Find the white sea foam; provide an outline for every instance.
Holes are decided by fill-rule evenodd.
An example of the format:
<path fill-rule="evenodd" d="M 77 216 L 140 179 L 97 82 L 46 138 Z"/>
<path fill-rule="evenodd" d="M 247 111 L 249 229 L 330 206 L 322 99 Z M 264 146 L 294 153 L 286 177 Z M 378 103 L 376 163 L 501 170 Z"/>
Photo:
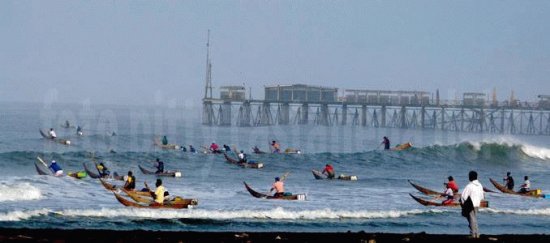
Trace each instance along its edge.
<path fill-rule="evenodd" d="M 503 210 L 491 208 L 485 208 L 487 209 L 483 209 L 483 211 L 489 212 L 497 214 L 509 214 L 520 215 L 524 215 L 535 216 L 533 215 L 540 216 L 550 216 L 550 208 L 530 209 L 521 209 L 507 210 Z"/>
<path fill-rule="evenodd" d="M 0 221 L 16 221 L 25 220 L 30 218 L 34 216 L 38 216 L 43 215 L 50 213 L 50 210 L 46 209 L 38 209 L 40 210 L 21 211 L 17 210 L 17 211 L 8 212 L 4 213 L 0 213 Z"/>
<path fill-rule="evenodd" d="M 9 201 L 14 201 L 35 200 L 40 199 L 42 196 L 41 191 L 37 188 L 28 183 L 18 183 L 16 184 L 0 184 L 0 202 Z"/>
<path fill-rule="evenodd" d="M 90 209 L 80 210 L 66 210 L 57 213 L 66 216 L 70 216 L 79 217 L 83 216 L 88 217 L 106 217 L 110 218 L 123 217 L 150 218 L 159 219 L 182 218 L 205 219 L 223 220 L 234 219 L 268 219 L 291 220 L 301 219 L 304 220 L 329 219 L 365 219 L 388 218 L 396 218 L 425 213 L 425 210 L 417 210 L 401 211 L 397 210 L 381 211 L 337 211 L 329 209 L 296 211 L 286 210 L 282 208 L 277 208 L 270 210 L 242 210 L 232 211 L 195 209 L 191 210 L 162 210 L 140 209 L 132 209 L 126 208 L 124 209 L 104 209 L 94 210 Z M 432 213 L 438 211 L 428 211 Z"/>
<path fill-rule="evenodd" d="M 521 148 L 522 151 L 527 155 L 534 158 L 545 159 L 550 159 L 550 149 L 546 148 L 536 147 L 538 146 L 526 145 L 522 145 Z"/>

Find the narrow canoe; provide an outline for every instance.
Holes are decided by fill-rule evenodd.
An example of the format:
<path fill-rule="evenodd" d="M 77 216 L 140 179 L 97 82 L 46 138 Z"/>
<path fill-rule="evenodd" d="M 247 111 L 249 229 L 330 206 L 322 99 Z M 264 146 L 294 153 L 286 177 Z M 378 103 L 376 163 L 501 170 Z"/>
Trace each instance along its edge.
<path fill-rule="evenodd" d="M 52 137 L 48 134 L 44 133 L 40 128 L 39 131 L 42 137 L 52 141 L 54 141 L 64 145 L 69 145 L 71 144 L 70 140 L 58 138 L 52 139 Z"/>
<path fill-rule="evenodd" d="M 161 143 L 160 138 L 159 140 L 158 138 L 154 140 L 154 145 L 159 147 L 163 149 L 180 150 L 182 149 L 182 146 L 175 144 L 167 144 L 165 145 Z"/>
<path fill-rule="evenodd" d="M 140 165 L 138 165 L 139 168 L 143 174 L 154 175 L 160 176 L 175 177 L 181 177 L 181 172 L 177 171 L 166 171 L 162 173 L 156 173 L 152 171 L 146 169 Z"/>
<path fill-rule="evenodd" d="M 86 164 L 87 163 L 83 163 L 83 166 L 85 170 L 91 178 L 97 179 L 99 178 L 103 178 L 97 173 L 95 173 L 88 168 Z"/>
<path fill-rule="evenodd" d="M 437 202 L 423 199 L 415 196 L 409 193 L 410 196 L 416 201 L 425 206 L 435 206 L 454 207 L 460 207 L 460 203 L 458 201 L 454 201 L 454 202 L 449 204 L 445 204 L 445 205 L 440 202 Z M 489 202 L 484 200 L 485 201 L 481 201 L 480 206 L 480 207 L 485 208 L 489 207 Z"/>
<path fill-rule="evenodd" d="M 125 206 L 140 208 L 162 209 L 176 209 L 191 208 L 198 204 L 198 200 L 192 199 L 188 202 L 187 200 L 179 201 L 177 200 L 168 202 L 162 205 L 150 205 L 142 203 L 133 202 L 129 200 L 126 199 L 117 193 L 113 192 L 115 193 L 113 193 L 118 201 Z"/>
<path fill-rule="evenodd" d="M 392 148 L 392 150 L 400 151 L 403 150 L 407 149 L 412 147 L 412 143 L 408 142 L 402 144 L 395 146 L 397 147 Z"/>
<path fill-rule="evenodd" d="M 503 193 L 518 195 L 525 196 L 533 197 L 537 198 L 542 197 L 546 198 L 545 194 L 542 194 L 540 189 L 533 189 L 526 193 L 521 193 L 511 190 L 510 190 L 504 185 L 497 182 L 491 178 L 489 178 L 490 182 L 500 191 Z"/>
<path fill-rule="evenodd" d="M 147 192 L 147 195 L 143 194 L 143 192 L 132 191 L 128 190 L 122 189 L 130 198 L 139 203 L 144 203 L 149 204 L 153 203 L 153 199 L 151 194 L 149 193 L 151 192 Z M 169 200 L 165 200 L 165 204 L 171 204 L 176 203 L 183 204 L 196 205 L 197 200 L 195 199 L 187 199 L 177 196 Z"/>
<path fill-rule="evenodd" d="M 228 155 L 224 153 L 224 156 L 227 162 L 233 164 L 240 166 L 244 168 L 263 168 L 263 163 L 250 162 L 248 163 L 241 163 L 237 160 L 229 157 Z"/>
<path fill-rule="evenodd" d="M 407 181 L 416 189 L 424 194 L 429 195 L 442 195 L 445 193 L 435 191 L 421 186 L 417 184 L 412 182 L 413 181 L 409 180 Z M 490 192 L 493 193 L 494 191 L 488 189 L 484 187 L 483 186 L 483 190 L 486 192 Z M 460 195 L 460 193 L 455 193 L 455 195 Z"/>
<path fill-rule="evenodd" d="M 266 154 L 266 152 L 260 150 L 259 148 L 255 147 L 256 148 L 252 148 L 253 152 L 253 153 L 258 154 Z"/>
<path fill-rule="evenodd" d="M 50 170 L 45 168 L 43 165 L 38 163 L 39 162 L 35 162 L 35 166 L 36 170 L 39 175 L 53 175 Z"/>
<path fill-rule="evenodd" d="M 333 178 L 336 179 L 343 180 L 354 181 L 358 179 L 357 176 L 354 176 L 341 174 L 337 177 Z M 313 176 L 316 177 L 314 178 L 319 180 L 324 179 L 328 179 L 328 177 L 321 172 L 316 170 L 312 170 Z"/>
<path fill-rule="evenodd" d="M 256 191 L 251 188 L 250 187 L 246 182 L 243 182 L 248 192 L 254 197 L 258 198 L 271 199 L 290 200 L 304 200 L 306 199 L 306 195 L 304 194 L 298 194 L 285 196 L 279 197 L 274 197 L 270 195 L 264 194 Z"/>

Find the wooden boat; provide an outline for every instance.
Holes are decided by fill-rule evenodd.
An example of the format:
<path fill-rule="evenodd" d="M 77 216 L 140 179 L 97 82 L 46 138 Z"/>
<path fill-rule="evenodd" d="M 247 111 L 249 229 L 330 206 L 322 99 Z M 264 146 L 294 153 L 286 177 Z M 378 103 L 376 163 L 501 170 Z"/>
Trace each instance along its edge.
<path fill-rule="evenodd" d="M 146 191 L 137 191 L 127 190 L 125 189 L 121 186 L 114 185 L 110 183 L 109 183 L 103 179 L 100 178 L 99 180 L 105 189 L 111 191 L 118 191 L 119 189 L 124 191 L 131 192 L 137 195 L 142 196 L 147 196 L 151 197 L 150 192 Z"/>
<path fill-rule="evenodd" d="M 35 166 L 36 170 L 39 175 L 49 175 L 53 176 L 53 174 L 50 170 L 45 168 L 42 164 L 38 164 L 38 162 L 35 162 Z"/>
<path fill-rule="evenodd" d="M 284 150 L 284 153 L 287 154 L 301 154 L 301 150 L 293 148 L 288 148 Z"/>
<path fill-rule="evenodd" d="M 250 162 L 246 163 L 242 163 L 235 159 L 231 158 L 226 154 L 224 152 L 224 156 L 227 162 L 233 164 L 235 164 L 244 168 L 263 168 L 263 163 Z"/>
<path fill-rule="evenodd" d="M 306 199 L 306 195 L 304 194 L 286 195 L 281 197 L 274 197 L 270 195 L 264 194 L 256 191 L 249 187 L 249 185 L 245 182 L 243 182 L 248 192 L 253 196 L 257 198 L 271 199 L 288 200 L 304 200 Z"/>
<path fill-rule="evenodd" d="M 411 142 L 407 142 L 402 144 L 395 146 L 397 147 L 395 147 L 390 150 L 394 150 L 399 151 L 411 148 L 413 146 Z"/>
<path fill-rule="evenodd" d="M 437 202 L 423 199 L 419 197 L 417 197 L 409 193 L 410 196 L 416 201 L 425 206 L 435 206 L 454 207 L 460 207 L 460 203 L 456 200 L 449 204 L 442 204 L 441 202 Z M 480 202 L 480 207 L 485 208 L 489 207 L 489 202 L 485 200 L 484 200 Z"/>
<path fill-rule="evenodd" d="M 93 171 L 88 167 L 86 163 L 83 163 L 83 166 L 86 172 L 90 177 L 95 179 L 104 178 L 112 178 L 116 180 L 120 180 L 123 181 L 124 179 L 124 177 L 123 176 L 119 176 L 115 171 L 112 176 L 100 177 L 102 176 L 98 175 L 100 174 Z M 96 162 L 95 164 L 94 162 L 95 166 L 97 166 Z"/>
<path fill-rule="evenodd" d="M 52 138 L 49 134 L 45 133 L 40 129 L 39 130 L 39 131 L 42 137 L 52 141 L 54 141 L 64 145 L 69 145 L 71 144 L 70 140 L 58 138 Z"/>
<path fill-rule="evenodd" d="M 521 193 L 511 190 L 510 190 L 504 185 L 497 182 L 491 178 L 490 177 L 490 182 L 500 191 L 503 193 L 518 195 L 525 196 L 533 197 L 538 198 L 547 198 L 547 197 L 544 193 L 543 195 L 541 189 L 533 189 L 526 193 Z"/>
<path fill-rule="evenodd" d="M 76 172 L 69 172 L 68 171 L 67 176 L 72 177 L 78 179 L 82 179 L 87 177 L 87 175 L 86 171 L 80 171 Z"/>
<path fill-rule="evenodd" d="M 197 205 L 198 201 L 196 199 L 184 200 L 176 200 L 167 202 L 162 205 L 152 205 L 141 203 L 133 202 L 129 200 L 126 199 L 117 193 L 115 192 L 113 193 L 118 201 L 125 206 L 140 208 L 164 209 L 176 209 L 191 208 Z"/>
<path fill-rule="evenodd" d="M 122 189 L 130 198 L 139 203 L 143 203 L 150 204 L 154 201 L 150 192 L 147 192 L 147 194 L 142 194 L 145 192 L 134 191 Z M 177 196 L 173 198 L 171 198 L 165 197 L 165 203 L 180 203 L 193 204 L 193 201 L 197 202 L 197 200 L 195 199 L 187 199 Z"/>
<path fill-rule="evenodd" d="M 253 149 L 252 147 L 253 153 L 258 154 L 266 154 L 266 152 L 262 151 L 257 147 L 253 147 Z"/>
<path fill-rule="evenodd" d="M 415 183 L 414 183 L 410 180 L 407 181 L 416 189 L 424 194 L 429 195 L 444 195 L 444 193 L 432 190 L 421 186 Z M 492 193 L 495 192 L 491 190 L 484 187 L 483 186 L 483 190 L 486 192 L 490 192 Z M 460 193 L 455 193 L 455 195 L 460 195 Z"/>
<path fill-rule="evenodd" d="M 354 176 L 341 174 L 337 177 L 333 178 L 336 179 L 341 180 L 345 180 L 354 181 L 358 179 L 357 176 Z M 312 170 L 313 176 L 316 177 L 314 178 L 319 180 L 324 179 L 329 179 L 328 177 L 321 172 L 316 170 Z"/>
<path fill-rule="evenodd" d="M 154 145 L 159 147 L 163 149 L 177 150 L 181 150 L 182 148 L 182 146 L 175 144 L 168 144 L 164 145 L 160 140 L 158 138 L 154 140 Z"/>
<path fill-rule="evenodd" d="M 177 171 L 165 171 L 161 173 L 156 173 L 152 171 L 146 169 L 140 165 L 138 165 L 139 168 L 143 174 L 154 175 L 158 176 L 175 177 L 181 177 L 181 172 Z"/>

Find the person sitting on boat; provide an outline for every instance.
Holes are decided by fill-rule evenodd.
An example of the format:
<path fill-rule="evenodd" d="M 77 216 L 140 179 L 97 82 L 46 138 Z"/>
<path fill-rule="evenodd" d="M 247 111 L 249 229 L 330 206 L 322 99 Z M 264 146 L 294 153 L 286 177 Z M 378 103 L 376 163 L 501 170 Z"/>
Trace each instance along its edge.
<path fill-rule="evenodd" d="M 271 145 L 272 149 L 272 153 L 280 153 L 280 145 L 274 140 L 273 140 Z"/>
<path fill-rule="evenodd" d="M 150 205 L 153 206 L 163 205 L 164 202 L 165 192 L 166 191 L 163 185 L 162 186 L 162 181 L 161 179 L 157 179 L 156 182 L 156 189 L 153 193 L 153 191 L 151 191 L 151 195 L 154 199 L 154 202 Z"/>
<path fill-rule="evenodd" d="M 77 131 L 77 135 L 82 136 L 83 134 L 83 132 L 81 126 L 77 126 L 77 130 L 75 131 Z"/>
<path fill-rule="evenodd" d="M 55 160 L 52 160 L 50 165 L 49 167 L 54 174 L 55 176 L 59 176 L 63 175 L 63 171 L 61 167 L 57 164 Z"/>
<path fill-rule="evenodd" d="M 155 168 L 156 166 L 157 170 L 155 173 L 163 173 L 164 171 L 164 162 L 162 161 L 158 158 L 156 159 L 156 163 Z"/>
<path fill-rule="evenodd" d="M 390 141 L 385 135 L 383 138 L 383 142 L 382 140 L 381 144 L 384 144 L 384 148 L 385 150 L 389 150 L 390 148 Z"/>
<path fill-rule="evenodd" d="M 247 163 L 247 156 L 242 149 L 239 154 L 238 153 L 239 163 Z"/>
<path fill-rule="evenodd" d="M 526 193 L 530 191 L 530 182 L 528 176 L 524 176 L 524 182 L 521 186 L 519 191 L 517 192 L 522 193 Z"/>
<path fill-rule="evenodd" d="M 326 164 L 324 170 L 321 172 L 324 174 L 326 174 L 328 179 L 334 179 L 335 177 L 335 173 L 333 168 L 332 165 L 328 164 Z"/>
<path fill-rule="evenodd" d="M 182 152 L 187 152 L 187 148 L 184 146 L 180 146 L 180 150 L 184 151 Z"/>
<path fill-rule="evenodd" d="M 442 203 L 442 205 L 447 205 L 453 203 L 454 199 L 454 190 L 451 188 L 450 183 L 444 183 L 445 188 L 446 188 L 443 194 L 446 198 Z"/>
<path fill-rule="evenodd" d="M 211 142 L 213 143 L 209 146 L 211 147 L 209 148 L 212 153 L 218 153 L 221 152 L 217 149 L 219 149 L 219 147 L 215 142 Z"/>
<path fill-rule="evenodd" d="M 124 179 L 126 179 L 123 188 L 127 190 L 135 190 L 135 180 L 136 182 L 135 175 L 134 177 L 132 171 L 128 171 L 127 177 Z"/>
<path fill-rule="evenodd" d="M 448 179 L 448 184 L 449 188 L 451 188 L 454 193 L 457 193 L 459 190 L 459 188 L 454 179 L 452 176 L 449 176 Z"/>
<path fill-rule="evenodd" d="M 51 139 L 55 139 L 57 136 L 53 128 L 50 128 L 49 135 Z"/>
<path fill-rule="evenodd" d="M 505 182 L 507 189 L 512 190 L 513 190 L 514 186 L 514 180 L 512 176 L 511 177 L 511 172 L 507 172 L 506 178 L 505 176 L 503 180 Z"/>
<path fill-rule="evenodd" d="M 109 176 L 110 174 L 110 172 L 106 166 L 101 162 L 102 163 L 100 163 L 96 166 L 99 173 L 101 177 L 105 177 L 104 178 Z"/>
<path fill-rule="evenodd" d="M 274 190 L 275 190 L 273 197 L 282 197 L 284 194 L 284 184 L 280 179 L 279 177 L 275 177 L 275 181 L 272 185 L 272 187 L 270 190 L 270 192 Z"/>
<path fill-rule="evenodd" d="M 70 123 L 67 119 L 65 122 L 65 127 L 68 128 L 70 127 Z"/>
<path fill-rule="evenodd" d="M 189 152 L 194 153 L 196 153 L 196 149 L 191 145 L 189 145 Z"/>
<path fill-rule="evenodd" d="M 223 147 L 226 152 L 230 152 L 231 150 L 231 149 L 228 145 L 224 144 Z"/>
<path fill-rule="evenodd" d="M 162 141 L 162 145 L 168 145 L 168 143 L 167 136 L 163 136 Z"/>

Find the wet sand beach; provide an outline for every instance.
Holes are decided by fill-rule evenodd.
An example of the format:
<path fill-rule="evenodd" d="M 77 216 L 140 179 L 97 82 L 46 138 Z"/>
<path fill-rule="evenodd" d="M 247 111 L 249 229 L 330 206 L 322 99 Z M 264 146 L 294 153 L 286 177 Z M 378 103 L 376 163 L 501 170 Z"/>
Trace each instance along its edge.
<path fill-rule="evenodd" d="M 406 233 L 402 234 L 392 233 L 345 232 L 341 233 L 311 233 L 289 232 L 175 232 L 153 231 L 142 231 L 80 230 L 38 229 L 16 229 L 2 228 L 0 232 L 0 242 L 339 242 L 366 242 L 370 243 L 381 242 L 443 242 L 447 243 L 456 242 L 550 242 L 550 235 L 539 235 L 535 234 L 525 235 L 483 235 L 478 239 L 469 239 L 467 235 L 428 234 L 422 232 L 416 233 Z"/>

